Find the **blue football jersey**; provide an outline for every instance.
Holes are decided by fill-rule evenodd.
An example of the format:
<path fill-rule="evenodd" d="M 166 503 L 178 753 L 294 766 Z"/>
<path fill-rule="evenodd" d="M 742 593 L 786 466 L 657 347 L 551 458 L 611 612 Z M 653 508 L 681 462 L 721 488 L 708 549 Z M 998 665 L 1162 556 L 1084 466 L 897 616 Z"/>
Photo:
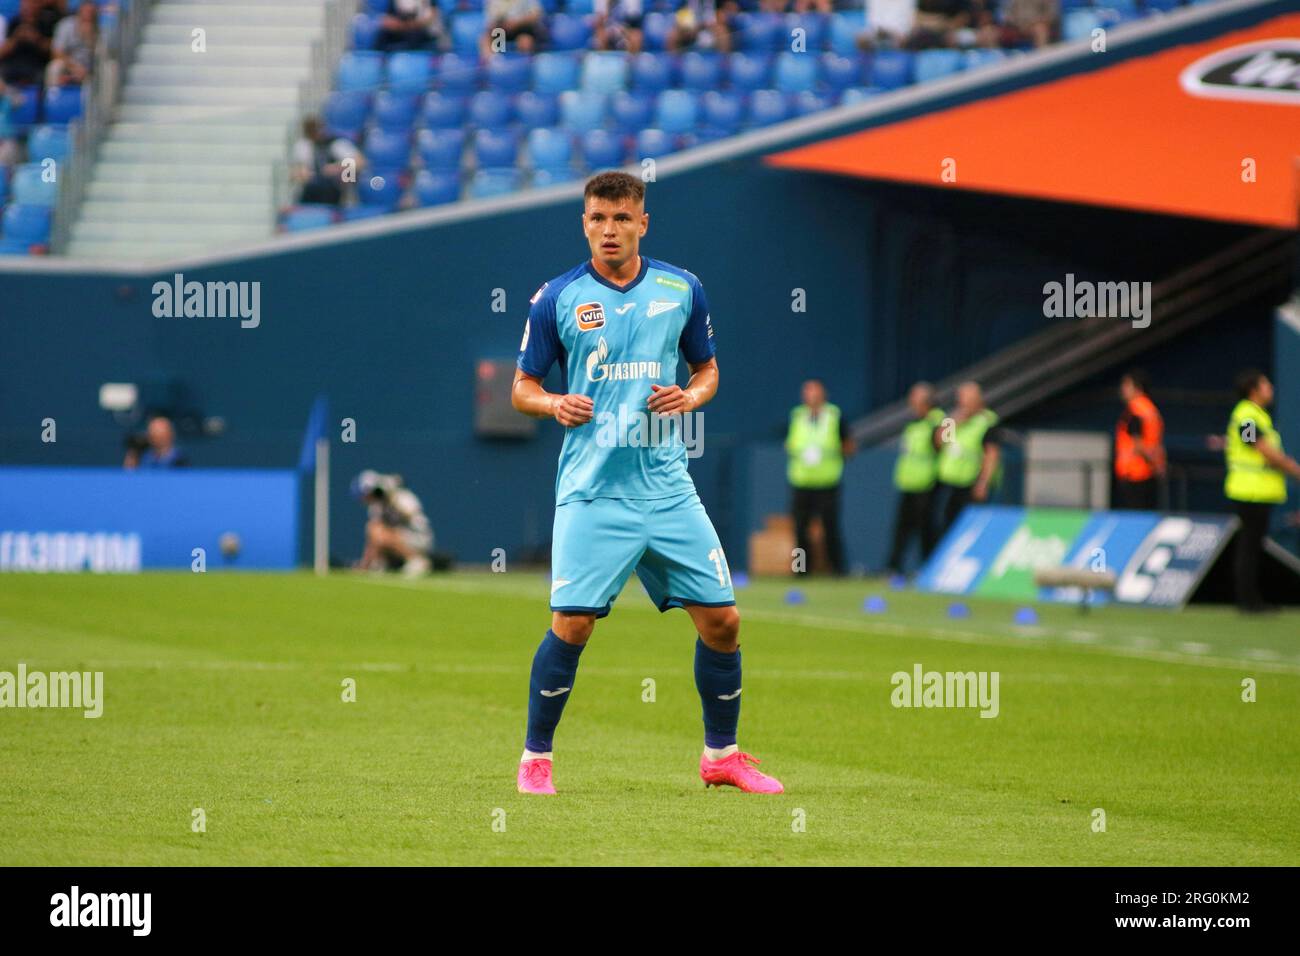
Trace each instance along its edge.
<path fill-rule="evenodd" d="M 689 271 L 642 256 L 639 276 L 622 288 L 599 275 L 589 261 L 544 284 L 532 298 L 516 365 L 528 374 L 543 379 L 557 361 L 563 373 L 561 392 L 588 395 L 593 401 L 593 419 L 580 426 L 566 429 L 556 479 L 556 504 L 599 498 L 657 499 L 695 492 L 687 467 L 687 451 L 681 415 L 655 416 L 647 408 L 653 385 L 672 386 L 677 380 L 679 350 L 691 364 L 706 361 L 716 353 L 707 301 L 699 280 Z"/>

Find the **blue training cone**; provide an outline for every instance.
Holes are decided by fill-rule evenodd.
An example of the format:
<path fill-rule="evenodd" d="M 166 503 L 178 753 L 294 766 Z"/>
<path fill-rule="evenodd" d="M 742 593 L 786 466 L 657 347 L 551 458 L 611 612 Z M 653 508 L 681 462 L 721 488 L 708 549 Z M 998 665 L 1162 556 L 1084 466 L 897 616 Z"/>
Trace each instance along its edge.
<path fill-rule="evenodd" d="M 1038 613 L 1033 607 L 1027 606 L 1022 606 L 1015 611 L 1014 618 L 1014 623 L 1018 625 L 1034 625 L 1038 623 L 1039 619 Z"/>
<path fill-rule="evenodd" d="M 949 605 L 947 613 L 949 618 L 959 619 L 969 617 L 971 612 L 968 606 L 961 602 L 954 602 Z"/>
<path fill-rule="evenodd" d="M 863 605 L 863 610 L 867 613 L 884 613 L 887 609 L 887 603 L 884 598 L 877 595 L 871 595 L 866 598 Z"/>
<path fill-rule="evenodd" d="M 803 593 L 800 589 L 795 588 L 787 591 L 784 599 L 786 604 L 802 604 L 806 601 Z"/>
<path fill-rule="evenodd" d="M 737 572 L 731 575 L 731 581 L 734 588 L 741 588 L 746 587 L 749 583 L 748 575 L 744 572 Z"/>

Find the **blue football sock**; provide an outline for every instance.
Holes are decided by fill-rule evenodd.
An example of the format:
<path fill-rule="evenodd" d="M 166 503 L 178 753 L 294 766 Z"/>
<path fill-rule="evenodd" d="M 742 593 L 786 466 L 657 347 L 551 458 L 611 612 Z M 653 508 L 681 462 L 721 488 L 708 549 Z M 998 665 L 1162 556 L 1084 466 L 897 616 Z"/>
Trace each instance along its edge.
<path fill-rule="evenodd" d="M 585 645 L 571 645 L 562 640 L 549 628 L 533 659 L 530 683 L 527 730 L 525 748 L 533 753 L 546 753 L 552 750 L 553 737 L 574 683 L 580 656 Z"/>
<path fill-rule="evenodd" d="M 702 703 L 705 732 L 705 747 L 719 749 L 736 744 L 740 704 L 741 682 L 741 653 L 738 647 L 734 653 L 725 653 L 712 650 L 697 636 L 695 660 L 695 679 Z"/>

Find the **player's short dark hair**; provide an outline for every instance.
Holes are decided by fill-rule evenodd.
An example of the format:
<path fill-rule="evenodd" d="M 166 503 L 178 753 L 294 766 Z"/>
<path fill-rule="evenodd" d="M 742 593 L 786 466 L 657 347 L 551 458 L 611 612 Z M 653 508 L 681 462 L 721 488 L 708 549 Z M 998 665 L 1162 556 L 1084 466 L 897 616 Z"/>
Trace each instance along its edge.
<path fill-rule="evenodd" d="M 1138 390 L 1144 394 L 1149 394 L 1150 388 L 1150 377 L 1145 370 L 1138 368 L 1133 368 L 1128 370 L 1122 375 L 1122 379 L 1128 379 Z"/>
<path fill-rule="evenodd" d="M 607 171 L 596 174 L 587 181 L 584 192 L 584 205 L 586 200 L 593 197 L 613 201 L 628 199 L 643 204 L 645 195 L 645 184 L 639 177 L 620 171 Z"/>
<path fill-rule="evenodd" d="M 1265 376 L 1264 372 L 1256 368 L 1247 368 L 1237 374 L 1235 382 L 1237 391 L 1240 398 L 1247 399 Z"/>

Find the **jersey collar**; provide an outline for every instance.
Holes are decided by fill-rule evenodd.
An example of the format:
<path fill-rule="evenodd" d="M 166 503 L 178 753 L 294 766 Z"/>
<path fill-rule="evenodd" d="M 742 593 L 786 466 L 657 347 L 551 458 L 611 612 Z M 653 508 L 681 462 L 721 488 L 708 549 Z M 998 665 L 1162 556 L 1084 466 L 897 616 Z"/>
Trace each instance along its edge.
<path fill-rule="evenodd" d="M 631 292 L 642 280 L 648 271 L 648 258 L 640 254 L 640 268 L 638 274 L 631 282 L 624 286 L 615 284 L 599 274 L 594 268 L 590 259 L 587 260 L 585 267 L 588 275 L 601 284 L 617 292 L 624 293 Z"/>

